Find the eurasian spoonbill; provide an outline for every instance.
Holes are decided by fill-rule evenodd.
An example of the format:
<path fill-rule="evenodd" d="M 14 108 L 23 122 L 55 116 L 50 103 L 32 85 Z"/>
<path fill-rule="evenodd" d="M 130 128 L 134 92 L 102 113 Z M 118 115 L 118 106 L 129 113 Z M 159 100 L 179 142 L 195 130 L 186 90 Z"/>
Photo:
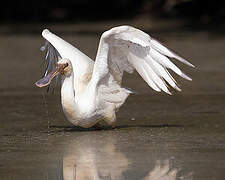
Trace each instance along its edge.
<path fill-rule="evenodd" d="M 68 120 L 74 125 L 87 128 L 92 126 L 101 121 L 105 121 L 108 125 L 114 125 L 116 121 L 116 117 L 115 113 L 125 101 L 132 91 L 121 86 L 123 74 L 125 72 L 132 73 L 135 69 L 151 88 L 158 92 L 163 91 L 166 93 L 171 94 L 168 88 L 167 84 L 178 91 L 182 91 L 177 85 L 175 80 L 171 75 L 167 69 L 169 69 L 185 79 L 190 80 L 192 79 L 184 74 L 169 58 L 176 59 L 189 66 L 194 67 L 193 65 L 178 55 L 144 32 L 131 26 L 119 26 L 111 29 L 103 33 L 100 40 L 95 62 L 76 48 L 51 32 L 47 29 L 43 30 L 42 35 L 46 40 L 45 48 L 48 47 L 47 58 L 49 55 L 47 69 L 43 78 L 35 83 L 39 87 L 43 87 L 49 85 L 52 79 L 60 73 L 62 77 L 61 94 L 61 101 L 63 110 Z M 49 73 L 51 67 L 53 71 Z"/>

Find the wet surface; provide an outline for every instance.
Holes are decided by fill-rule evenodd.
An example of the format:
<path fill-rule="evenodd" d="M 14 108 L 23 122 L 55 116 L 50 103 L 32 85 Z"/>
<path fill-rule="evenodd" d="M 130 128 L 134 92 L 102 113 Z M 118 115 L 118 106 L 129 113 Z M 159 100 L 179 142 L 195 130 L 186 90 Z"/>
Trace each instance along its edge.
<path fill-rule="evenodd" d="M 0 54 L 1 58 L 0 75 L 0 111 L 1 115 L 0 136 L 0 175 L 2 180 L 55 180 L 94 179 L 113 179 L 117 180 L 124 179 L 197 179 L 222 180 L 225 176 L 225 74 L 225 50 L 225 36 L 214 36 L 205 32 L 192 32 L 185 30 L 181 31 L 174 33 L 172 31 L 166 32 L 153 33 L 155 37 L 165 42 L 170 47 L 178 52 L 191 61 L 197 68 L 193 70 L 181 64 L 177 64 L 194 79 L 191 83 L 175 76 L 183 91 L 179 93 L 173 92 L 173 96 L 164 95 L 153 91 L 136 75 L 126 75 L 125 85 L 135 90 L 137 94 L 131 96 L 117 114 L 118 122 L 117 127 L 113 129 L 91 129 L 85 130 L 73 127 L 66 120 L 61 109 L 58 87 L 53 95 L 49 94 L 33 85 L 39 79 L 44 70 L 42 62 L 43 56 L 38 49 L 44 42 L 39 34 L 24 34 L 4 33 L 0 34 Z M 97 33 L 77 33 L 75 24 L 69 32 L 61 33 L 64 38 L 79 48 L 91 57 L 94 58 L 98 43 L 99 33 L 105 29 L 99 25 Z M 52 31 L 60 31 L 63 26 L 55 29 L 53 25 Z M 147 26 L 146 31 L 151 32 L 151 28 Z M 89 26 L 91 32 L 93 24 Z M 111 26 L 118 25 L 112 22 Z"/>

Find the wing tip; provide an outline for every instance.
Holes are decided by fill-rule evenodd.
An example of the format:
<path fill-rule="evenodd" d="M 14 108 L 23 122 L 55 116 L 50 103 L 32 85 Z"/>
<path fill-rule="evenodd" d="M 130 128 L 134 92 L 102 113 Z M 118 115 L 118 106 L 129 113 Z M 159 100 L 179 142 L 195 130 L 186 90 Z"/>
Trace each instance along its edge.
<path fill-rule="evenodd" d="M 185 59 L 180 56 L 175 52 L 162 43 L 157 40 L 153 38 L 151 38 L 151 42 L 153 43 L 153 47 L 157 48 L 155 49 L 164 54 L 165 55 L 169 57 L 174 58 L 187 65 L 193 68 L 195 68 L 195 66 Z M 158 42 L 158 47 L 157 45 Z M 165 48 L 164 50 L 162 49 Z"/>
<path fill-rule="evenodd" d="M 180 92 L 183 91 L 177 86 L 173 87 L 174 89 Z"/>
<path fill-rule="evenodd" d="M 166 93 L 169 95 L 172 95 L 172 93 L 168 90 Z"/>
<path fill-rule="evenodd" d="M 185 64 L 193 68 L 195 68 L 195 65 L 194 65 L 185 59 L 181 57 L 176 54 L 174 54 L 176 59 Z"/>
<path fill-rule="evenodd" d="M 192 81 L 192 78 L 191 78 L 185 74 L 183 72 L 180 76 L 185 79 L 191 81 Z"/>

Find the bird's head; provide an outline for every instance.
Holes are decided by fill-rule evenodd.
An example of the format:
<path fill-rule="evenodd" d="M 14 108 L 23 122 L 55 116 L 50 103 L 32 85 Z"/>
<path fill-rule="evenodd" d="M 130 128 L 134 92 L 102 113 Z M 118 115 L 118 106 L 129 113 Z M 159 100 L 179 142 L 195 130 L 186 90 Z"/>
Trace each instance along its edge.
<path fill-rule="evenodd" d="M 62 59 L 58 61 L 56 65 L 57 66 L 61 66 L 62 68 L 60 72 L 61 75 L 66 76 L 70 76 L 72 72 L 72 68 L 73 70 L 72 65 L 72 64 L 70 60 L 68 59 Z"/>
<path fill-rule="evenodd" d="M 54 68 L 52 72 L 51 72 L 35 83 L 37 87 L 43 87 L 48 86 L 51 82 L 51 80 L 55 77 L 60 74 L 67 77 L 71 75 L 72 71 L 72 64 L 70 60 L 66 59 L 62 59 L 60 60 L 56 63 L 56 67 Z"/>

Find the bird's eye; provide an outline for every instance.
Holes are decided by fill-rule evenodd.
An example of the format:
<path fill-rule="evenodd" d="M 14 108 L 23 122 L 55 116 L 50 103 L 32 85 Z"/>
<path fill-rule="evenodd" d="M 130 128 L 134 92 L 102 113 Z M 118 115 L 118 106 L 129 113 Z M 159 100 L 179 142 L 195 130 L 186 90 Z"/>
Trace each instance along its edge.
<path fill-rule="evenodd" d="M 70 66 L 68 65 L 70 64 L 66 63 L 66 67 Z"/>

